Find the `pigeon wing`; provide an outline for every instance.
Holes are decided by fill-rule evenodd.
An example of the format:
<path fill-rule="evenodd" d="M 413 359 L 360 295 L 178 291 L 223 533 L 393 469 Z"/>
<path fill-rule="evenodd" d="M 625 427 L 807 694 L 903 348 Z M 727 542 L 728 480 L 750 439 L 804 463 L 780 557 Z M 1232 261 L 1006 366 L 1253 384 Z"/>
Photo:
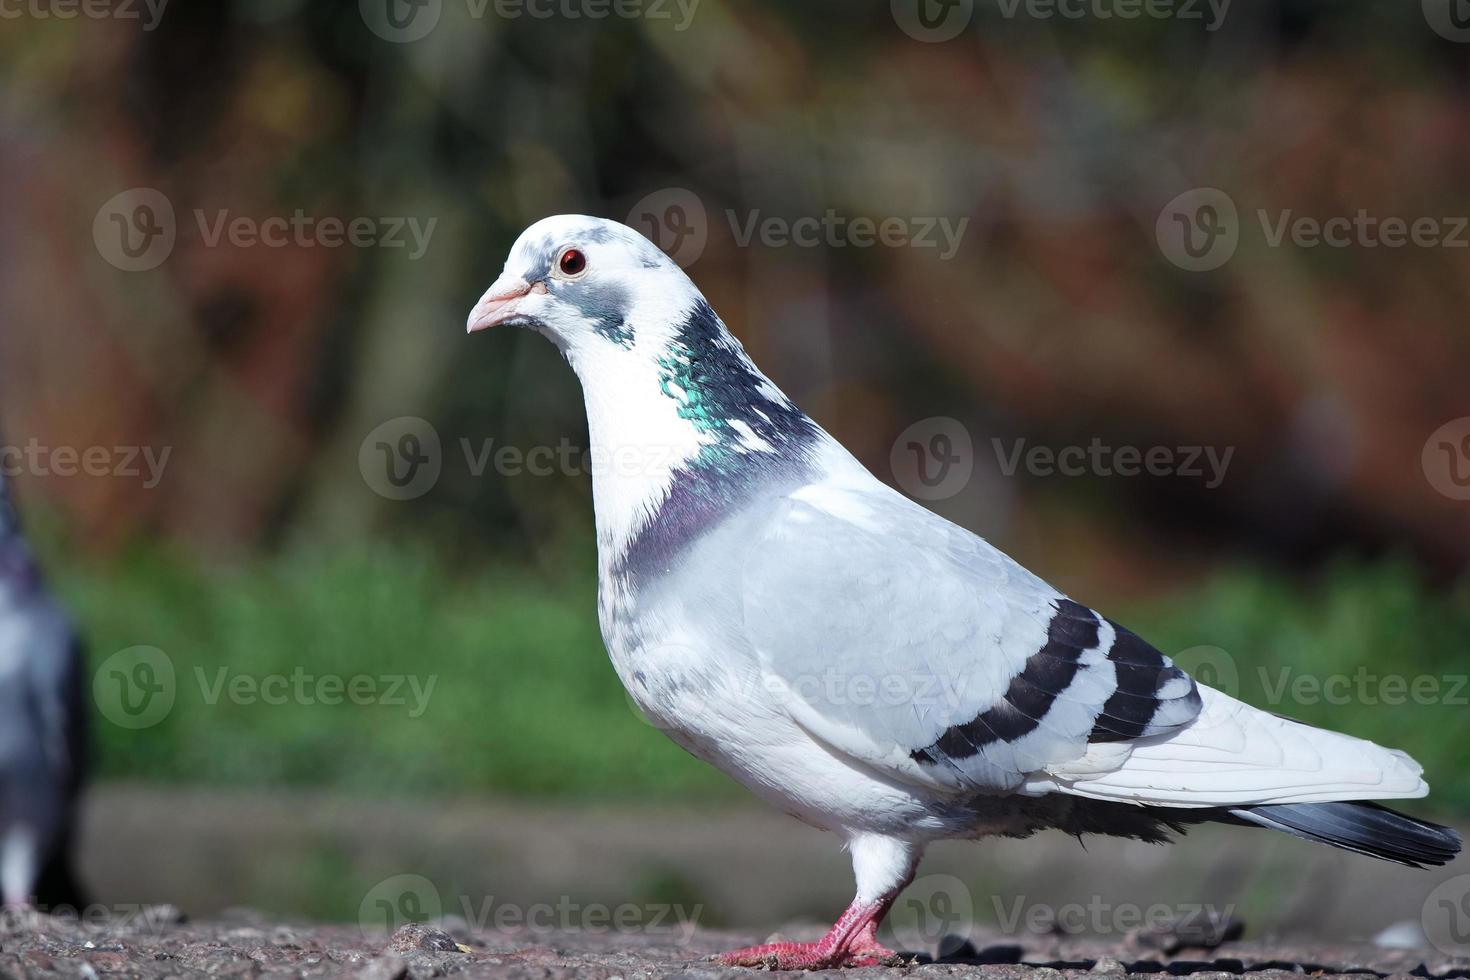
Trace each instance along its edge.
<path fill-rule="evenodd" d="M 780 499 L 748 543 L 740 587 L 745 627 L 770 689 L 807 732 L 846 756 L 910 783 L 956 791 L 1013 791 L 1032 773 L 1081 758 L 1092 743 L 1126 741 L 1169 732 L 1189 723 L 1199 712 L 1200 696 L 1191 679 L 1137 636 L 1062 595 L 989 544 L 888 489 L 864 490 L 818 484 Z"/>

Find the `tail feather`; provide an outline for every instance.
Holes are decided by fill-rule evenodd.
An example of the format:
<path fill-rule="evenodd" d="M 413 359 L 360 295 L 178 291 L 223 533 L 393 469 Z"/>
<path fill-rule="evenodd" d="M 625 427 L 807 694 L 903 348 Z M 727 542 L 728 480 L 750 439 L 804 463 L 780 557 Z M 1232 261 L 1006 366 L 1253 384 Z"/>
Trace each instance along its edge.
<path fill-rule="evenodd" d="M 1274 804 L 1232 808 L 1227 811 L 1240 821 L 1288 833 L 1294 836 L 1411 867 L 1440 866 L 1454 858 L 1461 849 L 1461 836 L 1453 829 L 1410 817 L 1374 802 L 1337 802 Z"/>

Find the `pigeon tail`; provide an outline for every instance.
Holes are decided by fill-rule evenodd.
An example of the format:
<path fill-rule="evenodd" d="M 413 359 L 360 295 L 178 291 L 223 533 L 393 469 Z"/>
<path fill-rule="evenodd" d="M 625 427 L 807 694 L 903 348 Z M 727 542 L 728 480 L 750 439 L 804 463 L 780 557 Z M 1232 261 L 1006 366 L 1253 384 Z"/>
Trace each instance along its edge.
<path fill-rule="evenodd" d="M 1364 801 L 1340 801 L 1336 802 L 1276 804 L 1232 808 L 1228 812 L 1239 820 L 1353 852 L 1416 868 L 1445 865 L 1461 851 L 1461 836 L 1453 829 L 1408 816 L 1376 803 Z"/>

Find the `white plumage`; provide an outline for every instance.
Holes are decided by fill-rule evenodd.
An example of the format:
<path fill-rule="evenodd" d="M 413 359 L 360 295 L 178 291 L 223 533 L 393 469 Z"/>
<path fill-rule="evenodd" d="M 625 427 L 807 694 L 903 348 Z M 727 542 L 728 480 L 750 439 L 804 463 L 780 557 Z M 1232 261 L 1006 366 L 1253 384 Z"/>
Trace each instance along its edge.
<path fill-rule="evenodd" d="M 608 654 L 634 701 L 668 736 L 787 812 L 842 835 L 851 850 L 857 887 L 856 901 L 820 943 L 765 945 L 727 955 L 728 962 L 799 968 L 869 963 L 893 957 L 874 938 L 875 925 L 910 878 L 925 845 L 936 838 L 1026 834 L 1048 827 L 1159 840 L 1188 824 L 1209 820 L 1265 826 L 1406 864 L 1442 864 L 1460 848 L 1453 832 L 1356 801 L 1423 796 L 1419 767 L 1402 753 L 1272 716 L 1196 683 L 1140 638 L 1055 590 L 980 538 L 920 507 L 875 478 L 758 370 L 683 272 L 638 234 L 611 221 L 562 215 L 533 224 L 516 242 L 501 276 L 470 313 L 470 331 L 508 323 L 542 331 L 565 355 L 583 385 L 594 459 L 634 461 L 593 471 L 600 571 L 599 610 Z"/>
<path fill-rule="evenodd" d="M 1050 770 L 1051 779 L 1028 784 L 1027 792 L 1061 791 L 1093 799 L 1138 802 L 1184 807 L 1416 798 L 1428 794 L 1421 767 L 1402 751 L 1383 748 L 1369 741 L 1303 724 L 1255 708 L 1223 693 L 1202 685 L 1203 709 L 1195 722 L 1168 737 L 1121 744 L 1122 756 L 1110 759 L 1098 752 L 1106 766 L 1101 772 L 1087 772 L 1089 758 Z"/>

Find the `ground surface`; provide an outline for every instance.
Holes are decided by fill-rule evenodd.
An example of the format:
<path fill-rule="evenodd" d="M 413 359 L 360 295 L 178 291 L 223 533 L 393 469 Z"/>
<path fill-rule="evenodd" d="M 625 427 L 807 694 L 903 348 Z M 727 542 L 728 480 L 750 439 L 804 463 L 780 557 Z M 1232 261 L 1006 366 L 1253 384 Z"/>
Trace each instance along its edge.
<path fill-rule="evenodd" d="M 0 975 L 22 977 L 324 977 L 351 976 L 384 980 L 436 977 L 494 978 L 733 977 L 754 975 L 753 971 L 723 968 L 708 961 L 710 953 L 762 937 L 699 930 L 682 937 L 583 931 L 471 930 L 453 921 L 401 927 L 391 935 L 353 926 L 286 924 L 242 910 L 209 922 L 190 923 L 171 907 L 148 907 L 117 921 L 93 922 L 8 914 L 0 926 Z M 962 945 L 938 961 L 923 953 L 907 966 L 843 971 L 852 977 L 959 978 L 1054 980 L 1067 977 L 1141 974 L 1207 977 L 1363 974 L 1470 977 L 1470 963 L 1416 950 L 1290 944 L 1226 943 L 1214 949 L 1174 949 L 1176 938 L 1155 932 L 1107 942 L 1049 938 L 1018 944 L 1012 938 L 971 934 L 979 945 Z M 814 935 L 809 927 L 795 927 L 784 934 L 798 939 Z"/>
<path fill-rule="evenodd" d="M 555 806 L 475 799 L 385 803 L 331 795 L 224 792 L 100 786 L 90 794 L 79 856 L 92 902 L 85 918 L 0 915 L 0 977 L 465 977 L 706 977 L 754 975 L 709 963 L 709 954 L 769 939 L 773 922 L 786 939 L 811 940 L 851 896 L 851 868 L 836 839 L 762 807 L 703 808 Z M 1458 866 L 1418 872 L 1247 829 L 1214 828 L 1171 847 L 1043 835 L 1028 840 L 941 844 L 932 849 L 880 938 L 921 961 L 905 968 L 849 971 L 854 976 L 1029 978 L 1120 975 L 1359 974 L 1470 978 L 1470 959 L 1454 960 L 1443 951 L 1470 952 L 1470 874 Z M 1219 921 L 1243 925 L 1243 939 L 1204 948 L 1232 930 L 1185 928 Z M 1138 919 L 1161 914 L 1175 923 L 1166 929 L 1141 930 Z M 400 926 L 419 919 L 436 923 L 436 933 Z M 272 911 L 238 911 L 235 903 Z"/>

